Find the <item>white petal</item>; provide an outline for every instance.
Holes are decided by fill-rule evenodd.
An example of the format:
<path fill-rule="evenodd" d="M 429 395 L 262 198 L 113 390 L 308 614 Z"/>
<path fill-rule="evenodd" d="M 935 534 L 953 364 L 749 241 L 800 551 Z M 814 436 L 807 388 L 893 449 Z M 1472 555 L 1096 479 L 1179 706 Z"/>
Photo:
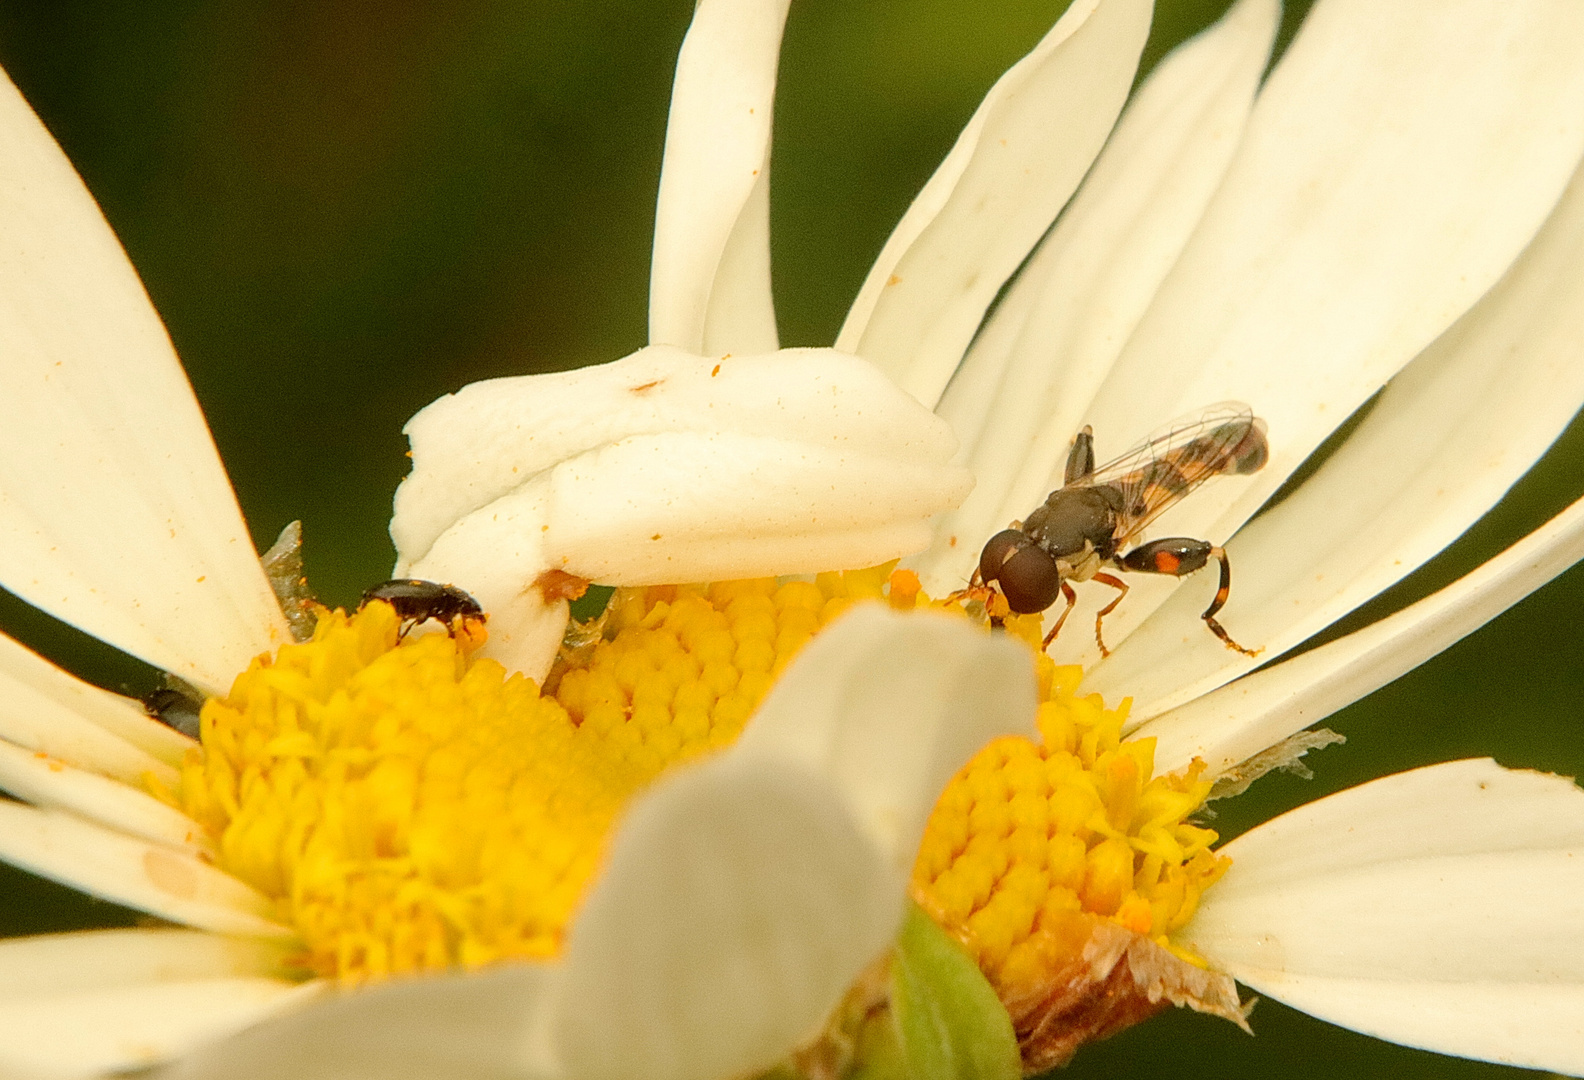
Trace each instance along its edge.
<path fill-rule="evenodd" d="M 1325 1019 L 1375 1036 L 1442 1052 L 1574 1073 L 1584 1067 L 1584 793 L 1566 778 L 1503 769 L 1488 760 L 1449 763 L 1394 776 L 1310 804 L 1257 828 L 1223 849 L 1235 862 L 1181 934 L 1188 946 L 1255 989 Z"/>
<path fill-rule="evenodd" d="M 620 828 L 608 868 L 576 924 L 568 949 L 558 1031 L 562 1058 L 572 1076 L 727 1077 L 765 1068 L 806 1037 L 894 933 L 923 822 L 945 782 L 984 741 L 998 734 L 1032 730 L 1032 670 L 1025 651 L 944 617 L 894 615 L 878 605 L 862 605 L 816 639 L 782 677 L 737 745 L 721 757 L 664 781 L 641 800 Z"/>
<path fill-rule="evenodd" d="M 78 680 L 4 635 L 0 635 L 0 739 L 130 784 L 140 784 L 149 773 L 168 785 L 175 783 L 182 749 L 196 743 L 146 716 L 138 704 Z"/>
<path fill-rule="evenodd" d="M 206 863 L 160 844 L 139 840 L 93 824 L 64 812 L 39 810 L 16 803 L 0 802 L 0 859 L 95 896 L 200 929 L 268 937 L 290 936 L 289 930 L 270 920 L 272 906 L 269 900 L 245 884 Z"/>
<path fill-rule="evenodd" d="M 550 486 L 548 476 L 542 476 L 458 520 L 416 563 L 398 565 L 397 574 L 457 585 L 475 597 L 489 614 L 488 641 L 480 654 L 500 661 L 509 671 L 520 671 L 537 681 L 543 678 L 560 647 L 569 614 L 566 600 L 548 601 L 534 582 L 553 565 L 545 551 Z"/>
<path fill-rule="evenodd" d="M 123 782 L 76 768 L 41 753 L 28 751 L 0 739 L 0 790 L 43 808 L 64 810 L 128 835 L 165 844 L 197 856 L 212 852 L 213 845 L 200 825 L 176 809 Z"/>
<path fill-rule="evenodd" d="M 472 592 L 492 614 L 489 654 L 535 678 L 543 675 L 560 641 L 566 605 L 544 603 L 534 583 L 551 568 L 614 585 L 748 577 L 874 565 L 927 546 L 930 517 L 960 500 L 972 483 L 966 472 L 947 464 L 957 445 L 949 428 L 864 360 L 832 350 L 794 349 L 758 356 L 707 358 L 656 345 L 615 363 L 570 373 L 481 382 L 434 403 L 409 422 L 415 469 L 398 490 L 392 532 L 398 546 L 398 572 L 448 582 Z"/>
<path fill-rule="evenodd" d="M 778 55 L 789 0 L 700 0 L 679 57 L 666 140 L 657 213 L 650 296 L 650 342 L 675 345 L 698 353 L 706 348 L 706 326 L 730 348 L 775 348 L 775 328 L 769 293 L 767 186 L 771 128 Z M 732 304 L 747 304 L 745 312 L 724 311 Z"/>
<path fill-rule="evenodd" d="M 548 969 L 536 965 L 510 964 L 471 974 L 410 978 L 363 990 L 326 997 L 218 1043 L 196 1049 L 159 1076 L 164 1080 L 505 1080 L 528 1080 L 555 1075 L 536 1063 L 530 1024 L 544 1000 L 542 985 Z"/>
<path fill-rule="evenodd" d="M 1006 72 L 989 93 L 946 158 L 892 234 L 858 296 L 838 338 L 837 347 L 870 358 L 924 404 L 934 407 L 996 294 L 1047 229 L 1092 164 L 1125 101 L 1149 27 L 1151 5 L 1141 0 L 1078 0 L 1030 54 Z"/>
<path fill-rule="evenodd" d="M 875 566 L 906 553 L 917 552 L 928 545 L 931 533 L 928 523 L 921 518 L 869 528 L 843 529 L 814 533 L 770 535 L 739 534 L 723 536 L 695 544 L 636 546 L 625 552 L 619 552 L 620 538 L 608 537 L 586 549 L 590 567 L 621 567 L 620 576 L 606 579 L 638 584 L 741 579 L 779 574 L 815 573 L 836 568 L 851 569 Z M 597 553 L 604 561 L 591 561 Z"/>
<path fill-rule="evenodd" d="M 1539 233 L 1508 273 L 1472 310 L 1395 378 L 1355 433 L 1292 496 L 1248 525 L 1227 546 L 1236 574 L 1225 626 L 1242 644 L 1263 647 L 1268 658 L 1300 642 L 1424 564 L 1485 513 L 1552 443 L 1584 403 L 1584 370 L 1578 344 L 1584 337 L 1584 178 L 1581 171 Z M 1213 594 L 1214 581 L 1205 580 L 1178 591 L 1094 673 L 1091 688 L 1105 694 L 1124 689 L 1135 697 L 1135 716 L 1141 720 L 1221 685 L 1259 661 L 1230 652 L 1209 634 L 1195 631 L 1196 616 Z M 1125 633 L 1126 617 L 1113 629 Z"/>
<path fill-rule="evenodd" d="M 398 488 L 391 530 L 399 555 L 409 563 L 422 558 L 436 538 L 462 516 L 483 507 L 564 460 L 636 435 L 678 431 L 727 432 L 785 438 L 831 449 L 905 461 L 945 463 L 957 447 L 951 428 L 898 390 L 882 373 L 861 359 L 829 349 L 790 349 L 763 355 L 706 358 L 667 347 L 650 347 L 613 363 L 558 374 L 487 380 L 437 400 L 413 417 L 405 429 L 412 443 L 413 471 Z"/>
<path fill-rule="evenodd" d="M 1194 495 L 1159 529 L 1219 541 L 1230 535 L 1338 423 L 1473 304 L 1508 267 L 1560 196 L 1584 145 L 1584 8 L 1572 2 L 1381 4 L 1368 0 L 1326 0 L 1315 7 L 1260 95 L 1243 142 L 1206 214 L 1086 416 L 1110 453 L 1168 419 L 1219 400 L 1246 400 L 1269 424 L 1272 462 L 1254 477 L 1216 481 Z M 1142 582 L 1116 629 L 1148 612 L 1161 598 L 1155 582 Z"/>
<path fill-rule="evenodd" d="M 774 759 L 722 757 L 665 778 L 632 809 L 617 833 L 604 875 L 589 897 L 569 938 L 555 1031 L 558 1052 L 569 1074 L 591 1080 L 619 1080 L 638 1075 L 664 1080 L 745 1075 L 768 1068 L 814 1031 L 854 978 L 889 942 L 900 922 L 906 877 L 859 829 L 834 784 L 823 776 Z"/>
<path fill-rule="evenodd" d="M 64 1078 L 95 1076 L 156 1065 L 177 1056 L 192 1047 L 243 1028 L 318 992 L 320 987 L 254 976 L 170 982 L 42 996 L 27 996 L 0 1001 L 0 1069 L 7 1076 Z"/>
<path fill-rule="evenodd" d="M 977 631 L 956 619 L 896 614 L 877 604 L 864 604 L 816 637 L 776 683 L 734 751 L 743 755 L 790 758 L 827 775 L 840 787 L 866 833 L 893 856 L 901 873 L 910 872 L 926 817 L 951 776 L 982 746 L 1002 734 L 1034 735 L 1035 696 L 1029 657 L 1024 647 Z"/>
<path fill-rule="evenodd" d="M 822 564 L 818 552 L 740 572 L 726 567 L 716 542 L 740 536 L 757 541 L 874 532 L 899 523 L 917 523 L 921 540 L 927 540 L 926 519 L 960 501 L 973 484 L 965 470 L 836 451 L 798 441 L 742 434 L 677 432 L 635 437 L 561 464 L 553 471 L 546 550 L 555 565 L 589 579 L 635 585 L 743 576 L 768 572 L 793 573 L 874 565 L 874 560 L 848 564 Z M 879 552 L 879 561 L 912 551 Z"/>
<path fill-rule="evenodd" d="M 1524 598 L 1584 557 L 1584 501 L 1579 501 L 1526 538 L 1450 586 L 1369 627 L 1234 682 L 1143 724 L 1135 734 L 1157 738 L 1156 763 L 1161 772 L 1175 771 L 1199 756 L 1215 775 L 1354 702 L 1424 662 Z"/>
<path fill-rule="evenodd" d="M 768 163 L 762 168 L 751 194 L 734 227 L 720 263 L 710 295 L 702 351 L 707 355 L 752 354 L 773 352 L 780 347 L 771 285 L 769 176 Z"/>
<path fill-rule="evenodd" d="M 964 461 L 978 483 L 965 505 L 944 519 L 934 549 L 919 564 L 926 588 L 937 590 L 958 586 L 973 563 L 978 543 L 1037 505 L 1059 481 L 1069 442 L 1097 390 L 1203 212 L 1241 139 L 1279 19 L 1277 0 L 1242 0 L 1218 24 L 1176 50 L 1158 65 L 1133 99 L 1077 195 L 998 305 L 941 400 L 939 411 L 969 448 Z"/>
<path fill-rule="evenodd" d="M 279 974 L 288 954 L 282 944 L 254 938 L 235 938 L 204 932 L 170 929 L 120 929 L 57 934 L 8 939 L 0 943 L 0 1000 L 27 995 L 50 995 L 127 986 L 225 976 L 263 976 Z"/>
<path fill-rule="evenodd" d="M 0 81 L 0 354 L 0 394 L 8 417 L 0 432 L 0 582 L 27 601 L 139 657 L 210 689 L 224 689 L 253 656 L 290 639 L 189 386 L 136 274 L 73 168 L 8 80 Z"/>

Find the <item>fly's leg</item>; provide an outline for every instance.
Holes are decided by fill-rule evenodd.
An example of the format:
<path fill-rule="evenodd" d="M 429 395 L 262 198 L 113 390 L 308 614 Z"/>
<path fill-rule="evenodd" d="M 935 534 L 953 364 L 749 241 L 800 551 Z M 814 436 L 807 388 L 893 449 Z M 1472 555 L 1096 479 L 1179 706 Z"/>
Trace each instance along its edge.
<path fill-rule="evenodd" d="M 1229 595 L 1231 581 L 1229 560 L 1224 548 L 1217 546 L 1210 549 L 1208 557 L 1216 559 L 1220 566 L 1220 580 L 1218 589 L 1213 600 L 1201 617 L 1212 632 L 1228 647 L 1246 656 L 1255 657 L 1262 652 L 1263 648 L 1251 649 L 1245 648 L 1233 640 L 1213 616 L 1223 607 Z"/>
<path fill-rule="evenodd" d="M 1225 549 L 1197 539 L 1177 537 L 1159 539 L 1140 546 L 1117 561 L 1121 568 L 1135 572 L 1164 574 L 1181 577 L 1203 568 L 1213 558 L 1221 566 L 1219 587 L 1212 602 L 1201 616 L 1212 633 L 1230 649 L 1251 657 L 1258 655 L 1263 650 L 1246 648 L 1234 641 L 1214 617 L 1226 603 L 1231 585 L 1230 565 Z"/>
<path fill-rule="evenodd" d="M 1066 619 L 1076 605 L 1077 599 L 1076 593 L 1068 583 L 1063 581 L 1060 586 L 1063 596 L 1068 600 L 1065 608 L 1043 640 L 1042 649 L 1047 650 L 1060 631 Z"/>
<path fill-rule="evenodd" d="M 1120 579 L 1108 573 L 1100 572 L 1094 575 L 1092 580 L 1108 585 L 1118 590 L 1118 594 L 1104 607 L 1097 613 L 1095 623 L 1095 636 L 1102 658 L 1109 657 L 1110 651 L 1103 642 L 1102 629 L 1103 618 L 1115 609 L 1128 592 L 1129 586 Z"/>
<path fill-rule="evenodd" d="M 1092 427 L 1087 425 L 1075 436 L 1064 472 L 1064 486 L 1070 486 L 1077 482 L 1086 480 L 1093 475 L 1096 466 L 1094 453 Z"/>

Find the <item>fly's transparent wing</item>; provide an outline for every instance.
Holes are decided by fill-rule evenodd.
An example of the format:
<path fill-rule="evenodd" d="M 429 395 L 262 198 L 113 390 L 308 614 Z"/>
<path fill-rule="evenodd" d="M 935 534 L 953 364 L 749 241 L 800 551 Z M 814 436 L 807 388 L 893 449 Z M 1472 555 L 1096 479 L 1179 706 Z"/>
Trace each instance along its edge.
<path fill-rule="evenodd" d="M 1097 468 L 1093 474 L 1072 486 L 1110 486 L 1121 494 L 1123 507 L 1116 532 L 1119 545 L 1137 535 L 1163 512 L 1213 476 L 1257 472 L 1268 456 L 1264 422 L 1256 418 L 1246 404 L 1226 401 L 1174 421 L 1129 451 Z"/>

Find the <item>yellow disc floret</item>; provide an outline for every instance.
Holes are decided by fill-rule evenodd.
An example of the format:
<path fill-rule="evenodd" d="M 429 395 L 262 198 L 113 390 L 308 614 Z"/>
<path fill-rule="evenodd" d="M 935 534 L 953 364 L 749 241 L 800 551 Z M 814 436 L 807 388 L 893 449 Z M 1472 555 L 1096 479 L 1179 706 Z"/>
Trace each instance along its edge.
<path fill-rule="evenodd" d="M 1098 696 L 1076 697 L 1080 668 L 1051 668 L 1038 715 L 1041 744 L 1010 736 L 984 747 L 952 780 L 929 820 L 913 874 L 913 895 L 934 918 L 966 944 L 1005 999 L 1042 978 L 1056 960 L 1051 951 L 1069 947 L 1072 914 L 1096 915 L 1170 948 L 1169 935 L 1191 917 L 1202 891 L 1225 871 L 1231 861 L 1210 852 L 1216 833 L 1185 821 L 1202 804 L 1211 787 L 1197 764 L 1184 775 L 1153 777 L 1154 739 L 1121 740 L 1126 709 L 1107 710 Z"/>
<path fill-rule="evenodd" d="M 810 637 L 855 600 L 881 597 L 886 569 L 820 576 L 816 582 L 753 581 L 617 591 L 601 629 L 585 647 L 567 650 L 549 677 L 554 693 L 471 653 L 480 639 L 471 633 L 400 635 L 401 620 L 386 602 L 371 602 L 356 614 L 323 612 L 312 639 L 255 661 L 224 698 L 206 702 L 201 717 L 202 750 L 187 761 L 175 801 L 215 835 L 219 866 L 274 898 L 280 918 L 301 936 L 304 968 L 348 981 L 454 966 L 474 967 L 502 958 L 556 956 L 574 913 L 597 871 L 607 838 L 626 803 L 669 766 L 732 743 L 778 674 Z"/>

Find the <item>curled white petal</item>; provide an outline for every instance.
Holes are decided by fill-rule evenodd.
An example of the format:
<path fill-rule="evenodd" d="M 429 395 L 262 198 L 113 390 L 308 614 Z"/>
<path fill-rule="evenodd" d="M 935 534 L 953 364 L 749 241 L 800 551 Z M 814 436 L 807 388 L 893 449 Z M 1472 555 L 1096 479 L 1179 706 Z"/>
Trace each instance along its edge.
<path fill-rule="evenodd" d="M 552 569 L 614 585 L 748 577 L 873 565 L 927 546 L 929 518 L 959 502 L 972 485 L 967 472 L 948 463 L 957 446 L 948 424 L 931 414 L 864 360 L 829 349 L 793 349 L 755 356 L 700 357 L 668 346 L 653 346 L 612 364 L 568 373 L 486 381 L 435 402 L 409 422 L 414 468 L 397 492 L 392 534 L 398 546 L 398 571 L 458 585 L 479 597 L 493 617 L 491 650 L 510 666 L 537 675 L 553 654 L 565 605 L 547 604 L 532 586 L 542 572 Z"/>
<path fill-rule="evenodd" d="M 549 478 L 542 474 L 525 485 L 468 514 L 446 531 L 417 563 L 398 565 L 398 574 L 462 585 L 489 613 L 488 640 L 480 654 L 497 660 L 512 671 L 520 671 L 537 680 L 547 672 L 562 641 L 569 612 L 566 600 L 550 598 L 536 584 L 540 576 L 553 565 L 546 554 L 545 542 L 550 490 Z"/>
<path fill-rule="evenodd" d="M 439 399 L 415 415 L 404 430 L 412 442 L 413 470 L 398 489 L 391 531 L 401 558 L 416 562 L 443 531 L 463 515 L 487 505 L 562 461 L 636 435 L 683 431 L 748 433 L 899 461 L 945 462 L 957 448 L 951 428 L 899 392 L 882 373 L 861 359 L 829 349 L 791 349 L 755 356 L 702 357 L 674 348 L 655 345 L 616 362 L 564 373 L 488 380 Z"/>
<path fill-rule="evenodd" d="M 1083 0 L 1073 4 L 1032 52 L 1006 72 L 989 93 L 946 158 L 892 234 L 855 301 L 836 343 L 838 347 L 871 358 L 924 404 L 934 407 L 996 294 L 1053 221 L 1094 160 L 1125 101 L 1150 24 L 1151 5 L 1137 0 Z"/>
<path fill-rule="evenodd" d="M 922 527 L 929 517 L 959 501 L 972 485 L 967 473 L 959 469 L 841 452 L 785 439 L 735 433 L 678 432 L 634 437 L 561 464 L 552 471 L 547 551 L 558 567 L 595 580 L 635 585 L 752 576 L 768 572 L 797 573 L 872 565 L 905 552 L 883 546 L 894 541 L 896 524 Z M 827 564 L 818 539 L 834 535 L 849 539 L 870 536 L 878 546 L 849 555 L 854 561 Z M 786 561 L 754 563 L 746 554 L 783 540 Z M 751 543 L 732 551 L 717 546 L 740 537 Z M 804 541 L 812 542 L 805 553 L 797 550 Z"/>
<path fill-rule="evenodd" d="M 1487 759 L 1444 764 L 1386 778 L 1312 803 L 1252 830 L 1224 848 L 1234 863 L 1181 933 L 1188 946 L 1254 989 L 1332 1022 L 1382 1038 L 1441 1052 L 1575 1074 L 1584 1068 L 1584 805 L 1584 794 L 1567 778 L 1503 769 Z"/>
<path fill-rule="evenodd" d="M 668 124 L 657 210 L 650 297 L 650 341 L 698 352 L 772 350 L 778 345 L 770 290 L 768 188 L 771 129 L 779 48 L 789 0 L 700 0 L 679 56 Z"/>

